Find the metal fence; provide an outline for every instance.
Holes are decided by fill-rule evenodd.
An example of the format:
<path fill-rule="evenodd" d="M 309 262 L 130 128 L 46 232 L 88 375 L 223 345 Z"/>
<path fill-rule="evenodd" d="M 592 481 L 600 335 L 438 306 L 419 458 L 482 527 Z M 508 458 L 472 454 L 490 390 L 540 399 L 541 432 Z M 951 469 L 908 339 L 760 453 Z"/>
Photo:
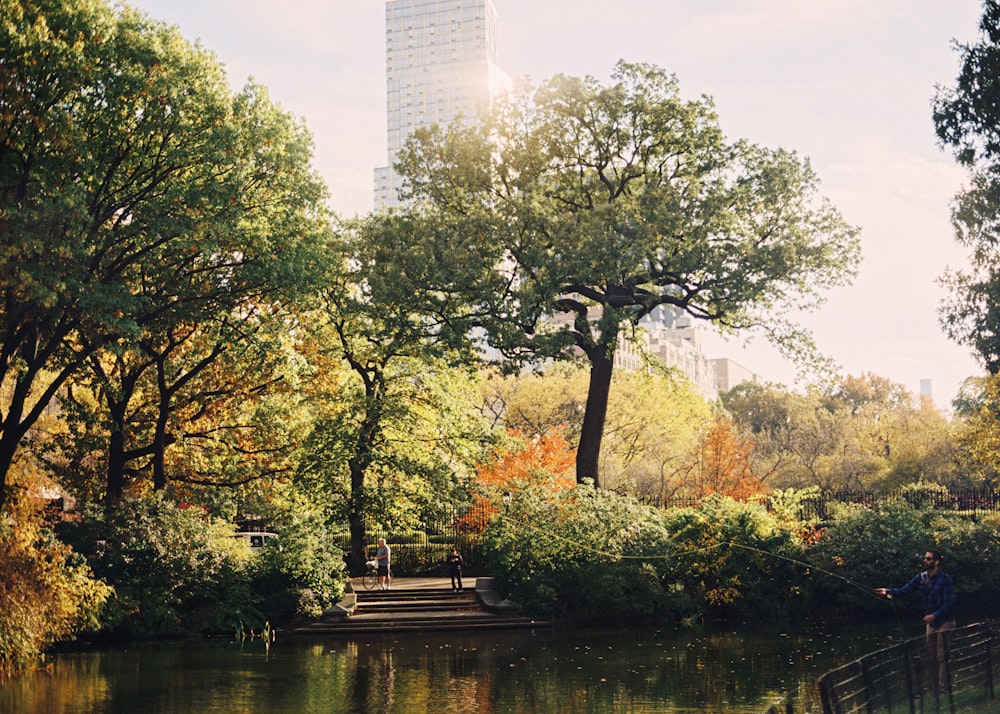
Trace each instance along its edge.
<path fill-rule="evenodd" d="M 932 661 L 925 639 L 920 637 L 869 654 L 822 675 L 816 683 L 823 714 L 915 714 L 919 712 L 982 712 L 990 710 L 995 700 L 995 677 L 993 658 L 997 630 L 995 624 L 978 623 L 954 630 L 950 639 L 949 654 L 942 668 Z M 797 704 L 790 698 L 772 705 L 765 714 L 794 714 L 813 710 L 809 703 Z"/>
<path fill-rule="evenodd" d="M 482 564 L 482 532 L 495 510 L 482 506 L 473 506 L 402 526 L 393 526 L 373 516 L 366 518 L 365 529 L 369 556 L 373 555 L 378 538 L 385 538 L 392 550 L 392 567 L 395 574 L 401 576 L 432 575 L 444 575 L 446 571 L 446 558 L 452 547 L 456 547 L 463 556 L 466 571 L 471 575 L 480 574 L 479 569 Z M 346 529 L 334 534 L 335 543 L 346 553 L 350 551 L 350 533 Z"/>
<path fill-rule="evenodd" d="M 476 505 L 401 527 L 386 523 L 375 517 L 368 517 L 366 524 L 367 544 L 370 550 L 379 537 L 384 537 L 392 547 L 394 568 L 398 574 L 413 575 L 443 573 L 445 558 L 451 547 L 458 547 L 464 558 L 469 572 L 474 574 L 481 563 L 481 533 L 497 509 L 487 505 Z M 1000 511 L 1000 493 L 990 489 L 973 489 L 945 492 L 904 489 L 890 492 L 856 491 L 826 492 L 802 500 L 799 506 L 801 519 L 825 521 L 830 517 L 832 503 L 851 503 L 871 506 L 901 500 L 917 505 L 956 512 L 975 517 Z M 696 507 L 701 499 L 689 496 L 646 500 L 650 504 L 664 509 Z M 346 529 L 335 535 L 336 542 L 346 552 L 350 550 L 350 536 Z"/>

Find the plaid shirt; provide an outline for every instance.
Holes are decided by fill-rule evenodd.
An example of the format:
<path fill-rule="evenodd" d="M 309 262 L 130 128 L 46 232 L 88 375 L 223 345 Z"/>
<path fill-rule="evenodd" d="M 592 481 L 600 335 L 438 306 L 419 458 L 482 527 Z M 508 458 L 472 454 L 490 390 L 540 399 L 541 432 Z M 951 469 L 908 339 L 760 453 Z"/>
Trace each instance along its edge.
<path fill-rule="evenodd" d="M 953 584 L 951 577 L 939 570 L 931 577 L 927 572 L 921 572 L 902 587 L 888 590 L 889 595 L 903 595 L 918 589 L 923 597 L 924 615 L 934 615 L 934 625 L 936 626 L 955 619 L 953 605 L 954 601 Z"/>

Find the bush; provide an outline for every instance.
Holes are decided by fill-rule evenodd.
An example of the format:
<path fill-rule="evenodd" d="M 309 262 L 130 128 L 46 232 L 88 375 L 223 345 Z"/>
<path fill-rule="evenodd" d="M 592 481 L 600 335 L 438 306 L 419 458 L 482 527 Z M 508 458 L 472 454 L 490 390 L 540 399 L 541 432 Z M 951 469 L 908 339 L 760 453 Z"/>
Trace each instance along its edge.
<path fill-rule="evenodd" d="M 1000 540 L 995 526 L 987 518 L 980 524 L 956 514 L 943 514 L 938 511 L 930 517 L 930 527 L 934 534 L 933 548 L 944 554 L 941 568 L 952 576 L 955 588 L 956 608 L 960 618 L 968 622 L 975 614 L 980 613 L 993 617 L 996 613 L 996 593 L 1000 591 Z"/>
<path fill-rule="evenodd" d="M 117 595 L 101 612 L 102 633 L 118 637 L 137 638 L 180 635 L 207 631 L 236 631 L 240 622 L 256 611 L 244 571 L 249 554 L 244 544 L 232 538 L 234 527 L 195 508 L 182 509 L 160 495 L 124 504 L 110 521 L 91 520 L 66 530 L 65 537 L 87 556 L 95 573 L 114 586 Z"/>
<path fill-rule="evenodd" d="M 276 626 L 297 618 L 318 616 L 343 595 L 344 565 L 341 551 L 334 546 L 327 530 L 313 517 L 278 525 L 280 547 L 268 546 L 253 553 L 243 540 L 234 538 L 235 526 L 196 507 L 181 508 L 161 495 L 124 504 L 110 521 L 92 520 L 68 529 L 66 535 L 89 559 L 96 574 L 115 586 L 117 596 L 101 612 L 101 632 L 114 637 L 141 638 L 261 629 L 266 621 Z"/>
<path fill-rule="evenodd" d="M 885 614 L 886 601 L 872 594 L 874 587 L 897 587 L 909 581 L 923 566 L 921 557 L 927 549 L 940 550 L 944 556 L 942 567 L 954 579 L 958 616 L 980 612 L 992 614 L 996 592 L 1000 586 L 1000 548 L 995 527 L 988 516 L 979 524 L 958 513 L 950 513 L 933 508 L 933 500 L 917 499 L 918 507 L 904 501 L 878 505 L 871 509 L 856 507 L 841 510 L 820 539 L 808 552 L 808 560 L 818 566 L 812 589 L 815 598 L 830 609 L 854 616 Z M 920 613 L 921 603 L 919 596 L 914 595 L 895 603 L 915 613 Z"/>
<path fill-rule="evenodd" d="M 0 519 L 0 673 L 9 673 L 30 665 L 45 649 L 58 641 L 71 638 L 78 632 L 96 627 L 98 610 L 113 591 L 103 583 L 95 579 L 86 563 L 67 546 L 58 542 L 40 520 L 34 504 L 10 498 Z"/>
<path fill-rule="evenodd" d="M 484 534 L 483 557 L 502 590 L 530 611 L 548 616 L 591 622 L 647 621 L 663 613 L 664 595 L 653 567 L 646 564 L 649 553 L 662 553 L 665 536 L 658 512 L 631 499 L 582 484 L 575 489 L 551 492 L 541 487 L 520 490 L 509 513 L 492 521 Z"/>
<path fill-rule="evenodd" d="M 539 488 L 520 491 L 509 512 L 492 520 L 484 535 L 483 555 L 501 590 L 536 614 L 596 623 L 648 622 L 668 618 L 694 622 L 700 618 L 775 618 L 810 613 L 817 616 L 884 617 L 887 601 L 874 595 L 874 588 L 904 585 L 922 566 L 921 555 L 929 548 L 944 552 L 943 569 L 954 578 L 959 618 L 994 612 L 995 593 L 1000 589 L 1000 517 L 985 517 L 981 523 L 933 507 L 930 499 L 918 499 L 919 508 L 904 500 L 873 506 L 833 504 L 824 529 L 798 520 L 794 494 L 784 494 L 771 507 L 712 496 L 696 507 L 656 512 L 617 494 L 580 485 L 571 491 L 553 492 Z M 919 595 L 897 602 L 908 611 L 920 612 Z"/>
<path fill-rule="evenodd" d="M 719 495 L 704 500 L 697 508 L 672 509 L 665 516 L 665 526 L 671 535 L 671 556 L 663 567 L 661 576 L 675 595 L 676 606 L 688 608 L 684 615 L 690 617 L 700 614 L 718 618 L 739 617 L 770 618 L 785 616 L 804 607 L 803 587 L 804 565 L 800 563 L 801 549 L 796 533 L 799 524 L 794 521 L 779 520 L 761 504 L 737 502 Z"/>
<path fill-rule="evenodd" d="M 904 584 L 911 578 L 925 549 L 932 547 L 933 535 L 921 516 L 921 512 L 901 500 L 868 508 L 860 505 L 839 508 L 820 539 L 809 549 L 806 560 L 815 567 L 810 580 L 812 599 L 830 615 L 848 614 L 854 615 L 886 612 L 886 601 L 873 595 L 873 589 L 880 586 L 893 587 Z"/>
<path fill-rule="evenodd" d="M 800 523 L 774 517 L 763 505 L 742 503 L 720 497 L 707 498 L 699 507 L 658 512 L 626 497 L 580 485 L 574 490 L 554 493 L 538 490 L 519 493 L 510 513 L 493 521 L 485 532 L 484 551 L 490 570 L 506 593 L 537 613 L 595 623 L 650 622 L 663 619 L 694 621 L 706 615 L 714 617 L 779 617 L 804 608 L 807 603 L 803 590 L 806 566 L 801 560 Z"/>
<path fill-rule="evenodd" d="M 200 508 L 181 508 L 160 495 L 128 503 L 108 521 L 95 519 L 67 528 L 64 536 L 86 554 L 96 574 L 113 585 L 118 596 L 101 611 L 101 633 L 118 638 L 146 638 L 216 632 L 238 632 L 248 629 L 259 630 L 269 621 L 274 627 L 298 618 L 315 617 L 342 597 L 345 579 L 343 555 L 317 519 L 305 519 L 279 526 L 279 547 L 268 546 L 252 553 L 243 540 L 234 538 L 235 526 L 221 519 L 212 517 Z"/>
<path fill-rule="evenodd" d="M 279 548 L 266 547 L 249 562 L 250 586 L 256 598 L 258 618 L 248 622 L 255 629 L 263 626 L 262 618 L 273 623 L 282 623 L 302 618 L 318 617 L 326 609 L 342 598 L 346 579 L 343 553 L 334 543 L 332 535 L 317 517 L 313 516 L 274 526 L 279 530 Z"/>

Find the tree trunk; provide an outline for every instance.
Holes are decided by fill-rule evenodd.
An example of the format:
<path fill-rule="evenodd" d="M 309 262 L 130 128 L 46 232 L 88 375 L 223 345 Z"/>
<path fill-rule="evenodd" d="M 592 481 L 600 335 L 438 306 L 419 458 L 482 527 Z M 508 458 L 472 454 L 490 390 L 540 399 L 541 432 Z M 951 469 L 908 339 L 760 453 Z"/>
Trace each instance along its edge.
<path fill-rule="evenodd" d="M 8 476 L 21 440 L 27 429 L 20 420 L 24 411 L 26 390 L 17 383 L 6 405 L 6 410 L 0 430 L 0 509 L 5 504 L 7 496 Z"/>
<path fill-rule="evenodd" d="M 360 426 L 354 454 L 348 461 L 351 485 L 350 505 L 348 515 L 351 538 L 351 552 L 348 566 L 351 573 L 355 575 L 363 574 L 367 557 L 367 535 L 365 522 L 367 509 L 364 493 L 364 484 L 367 470 L 373 461 L 372 457 L 380 428 L 380 413 L 376 397 L 381 391 L 375 388 L 376 380 L 366 382 L 367 406 L 366 414 Z"/>
<path fill-rule="evenodd" d="M 348 572 L 356 577 L 363 574 L 365 570 L 365 563 L 368 559 L 366 546 L 367 534 L 364 514 L 356 511 L 352 508 L 349 517 L 351 548 L 348 566 Z"/>
<path fill-rule="evenodd" d="M 364 470 L 356 468 L 352 463 L 351 470 L 351 492 L 348 516 L 350 535 L 350 552 L 348 565 L 349 573 L 356 576 L 363 574 L 367 557 L 367 536 L 365 519 L 366 515 L 363 499 Z"/>
<path fill-rule="evenodd" d="M 158 397 L 157 404 L 157 414 L 152 441 L 153 450 L 152 457 L 152 474 L 154 491 L 160 491 L 166 488 L 167 480 L 165 469 L 165 456 L 167 424 L 171 408 L 171 402 L 174 389 L 178 388 L 177 383 L 172 387 L 168 386 L 166 370 L 166 365 L 168 352 L 157 353 L 151 349 L 149 351 L 154 357 L 156 368 L 156 376 Z M 192 375 L 200 371 L 201 367 L 195 367 L 187 373 Z M 190 377 L 185 377 L 178 381 L 185 381 Z"/>
<path fill-rule="evenodd" d="M 105 497 L 104 504 L 105 514 L 109 519 L 120 503 L 123 495 L 125 484 L 125 477 L 126 457 L 124 451 L 124 437 L 119 424 L 115 424 L 111 432 L 109 440 L 106 471 Z"/>
<path fill-rule="evenodd" d="M 34 424 L 39 420 L 47 405 L 53 401 L 57 393 L 74 369 L 75 365 L 67 365 L 51 381 L 42 393 L 29 405 L 29 395 L 42 370 L 38 365 L 43 365 L 50 355 L 46 354 L 39 358 L 28 350 L 21 349 L 19 355 L 23 362 L 11 357 L 5 369 L 0 375 L 0 383 L 5 378 L 10 379 L 10 383 L 4 386 L 2 397 L 5 401 L 0 414 L 0 509 L 5 504 L 8 493 L 10 470 L 14 463 L 22 440 Z M 11 365 L 24 364 L 22 374 L 17 374 L 17 368 Z"/>
<path fill-rule="evenodd" d="M 159 491 L 166 488 L 168 479 L 165 467 L 165 450 L 172 440 L 166 435 L 166 415 L 161 412 L 161 416 L 157 421 L 152 444 L 152 457 L 153 485 L 154 491 Z"/>
<path fill-rule="evenodd" d="M 109 519 L 120 503 L 123 496 L 126 482 L 125 472 L 128 460 L 125 444 L 125 416 L 134 385 L 133 381 L 126 380 L 122 382 L 120 399 L 114 399 L 110 388 L 105 390 L 110 427 L 105 478 L 105 492 L 104 507 L 106 515 Z"/>
<path fill-rule="evenodd" d="M 0 510 L 5 505 L 7 494 L 7 478 L 19 441 L 8 437 L 8 433 L 5 429 L 0 436 Z"/>
<path fill-rule="evenodd" d="M 591 367 L 589 388 L 586 406 L 577 453 L 577 482 L 582 483 L 584 479 L 593 479 L 595 487 L 600 487 L 599 468 L 599 460 L 610 390 L 613 368 L 614 350 L 603 344 L 599 344 L 587 352 Z"/>

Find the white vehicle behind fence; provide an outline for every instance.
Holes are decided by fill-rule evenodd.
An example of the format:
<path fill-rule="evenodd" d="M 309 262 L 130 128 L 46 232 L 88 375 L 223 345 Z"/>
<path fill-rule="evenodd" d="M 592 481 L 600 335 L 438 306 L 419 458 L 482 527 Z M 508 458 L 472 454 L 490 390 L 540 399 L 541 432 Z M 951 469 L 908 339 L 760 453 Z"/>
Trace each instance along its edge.
<path fill-rule="evenodd" d="M 256 552 L 265 547 L 278 547 L 278 537 L 276 533 L 263 531 L 252 531 L 250 532 L 237 532 L 234 537 L 243 540 L 251 551 Z"/>

